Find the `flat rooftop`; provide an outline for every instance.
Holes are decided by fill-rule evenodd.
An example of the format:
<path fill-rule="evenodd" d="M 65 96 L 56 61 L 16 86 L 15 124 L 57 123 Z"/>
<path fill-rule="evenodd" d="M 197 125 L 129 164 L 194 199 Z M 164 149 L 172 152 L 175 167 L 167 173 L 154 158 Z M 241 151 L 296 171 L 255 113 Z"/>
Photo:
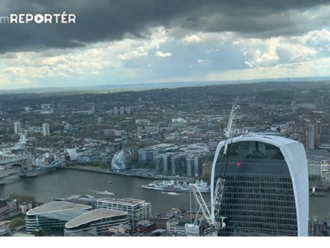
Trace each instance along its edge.
<path fill-rule="evenodd" d="M 328 152 L 324 150 L 306 150 L 307 160 L 311 160 L 320 161 L 324 160 L 326 161 L 330 160 L 330 152 Z"/>
<path fill-rule="evenodd" d="M 49 213 L 65 211 L 80 210 L 90 210 L 92 207 L 88 205 L 79 204 L 62 201 L 54 201 L 42 205 L 32 209 L 27 212 L 26 215 L 37 215 Z"/>
<path fill-rule="evenodd" d="M 78 227 L 85 224 L 99 220 L 116 216 L 123 216 L 127 215 L 127 212 L 123 211 L 107 209 L 104 209 L 100 208 L 102 209 L 97 209 L 90 211 L 75 218 L 66 223 L 65 228 L 73 228 Z"/>
<path fill-rule="evenodd" d="M 113 203 L 127 205 L 135 206 L 145 202 L 144 200 L 129 198 L 102 198 L 97 200 L 97 202 L 99 202 Z"/>
<path fill-rule="evenodd" d="M 58 201 L 62 201 L 69 200 L 67 201 L 80 199 L 87 200 L 91 200 L 91 201 L 95 200 L 94 197 L 86 194 L 84 195 L 74 195 L 64 198 L 57 198 Z"/>
<path fill-rule="evenodd" d="M 233 143 L 243 141 L 258 141 L 267 143 L 272 144 L 276 146 L 281 146 L 290 144 L 294 143 L 298 143 L 300 142 L 291 139 L 278 136 L 270 135 L 264 135 L 256 133 L 257 134 L 252 133 L 250 134 L 245 134 L 240 136 L 234 137 L 232 142 L 228 142 L 231 143 Z M 226 141 L 222 141 L 223 143 Z"/>
<path fill-rule="evenodd" d="M 71 221 L 73 219 L 77 218 L 77 217 L 89 212 L 89 210 L 75 209 L 72 210 L 60 211 L 44 213 L 39 214 L 38 216 L 45 217 L 49 219 L 54 219 L 59 220 L 65 222 Z"/>
<path fill-rule="evenodd" d="M 177 147 L 176 145 L 168 143 L 160 143 L 162 144 L 158 144 L 151 146 L 146 147 L 144 148 L 139 149 L 141 150 L 151 150 L 164 149 L 172 147 Z"/>

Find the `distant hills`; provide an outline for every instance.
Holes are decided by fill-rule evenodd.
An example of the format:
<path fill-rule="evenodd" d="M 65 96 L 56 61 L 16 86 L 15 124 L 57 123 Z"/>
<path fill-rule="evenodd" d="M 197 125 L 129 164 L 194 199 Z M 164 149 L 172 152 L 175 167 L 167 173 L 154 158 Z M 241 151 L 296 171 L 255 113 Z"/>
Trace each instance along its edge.
<path fill-rule="evenodd" d="M 301 82 L 324 81 L 330 81 L 330 77 L 318 77 L 316 78 L 290 78 L 268 79 L 229 81 L 207 81 L 185 82 L 144 83 L 138 84 L 126 84 L 104 85 L 100 85 L 68 87 L 56 87 L 34 88 L 16 89 L 0 90 L 0 94 L 19 93 L 61 93 L 59 92 L 68 93 L 79 93 L 79 92 L 83 93 L 90 92 L 88 93 L 97 92 L 109 92 L 132 91 L 140 91 L 152 89 L 167 88 L 176 88 L 189 87 L 204 86 L 217 85 L 234 84 L 238 84 L 270 82 Z"/>

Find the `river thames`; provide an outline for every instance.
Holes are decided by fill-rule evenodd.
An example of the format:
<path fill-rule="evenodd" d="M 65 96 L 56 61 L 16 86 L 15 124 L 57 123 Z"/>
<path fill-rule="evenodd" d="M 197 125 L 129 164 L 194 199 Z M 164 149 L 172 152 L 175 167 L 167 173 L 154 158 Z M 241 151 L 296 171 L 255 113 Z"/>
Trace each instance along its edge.
<path fill-rule="evenodd" d="M 136 178 L 117 175 L 112 175 L 74 170 L 68 170 L 62 169 L 44 174 L 34 178 L 19 179 L 9 183 L 4 186 L 0 186 L 0 198 L 7 198 L 12 193 L 35 196 L 37 201 L 45 203 L 51 201 L 55 198 L 86 194 L 94 196 L 97 198 L 109 197 L 124 198 L 132 198 L 143 199 L 152 203 L 153 213 L 172 208 L 189 208 L 189 194 L 173 195 L 165 195 L 158 191 L 143 190 L 140 185 L 146 184 L 153 181 L 153 179 Z M 310 197 L 310 217 L 317 216 L 321 219 L 328 218 L 330 211 L 330 196 L 328 193 L 327 197 Z M 96 191 L 107 191 L 116 193 L 116 196 L 98 194 Z M 209 202 L 209 195 L 203 194 L 206 201 Z M 106 184 L 110 179 L 112 184 Z"/>

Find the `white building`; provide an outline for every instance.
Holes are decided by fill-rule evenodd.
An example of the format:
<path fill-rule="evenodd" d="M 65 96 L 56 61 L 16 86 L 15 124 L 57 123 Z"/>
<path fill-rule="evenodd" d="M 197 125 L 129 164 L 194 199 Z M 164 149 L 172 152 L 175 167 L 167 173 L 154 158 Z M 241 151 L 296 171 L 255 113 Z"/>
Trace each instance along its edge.
<path fill-rule="evenodd" d="M 26 135 L 27 134 L 23 133 L 18 134 L 20 135 L 20 139 L 19 142 L 23 144 L 25 144 L 27 140 L 26 139 Z"/>
<path fill-rule="evenodd" d="M 330 183 L 330 166 L 329 161 L 324 160 L 318 161 L 312 160 L 308 160 L 308 165 L 309 175 L 311 176 L 315 176 L 321 179 L 321 182 L 325 185 L 329 185 Z"/>
<path fill-rule="evenodd" d="M 21 133 L 22 129 L 21 131 L 21 122 L 15 122 L 14 125 L 14 133 L 17 134 Z"/>
<path fill-rule="evenodd" d="M 21 203 L 23 204 L 19 204 L 19 206 L 18 206 L 21 211 L 22 214 L 26 214 L 26 212 L 30 210 L 31 208 L 32 210 L 32 203 Z"/>
<path fill-rule="evenodd" d="M 138 222 L 144 220 L 149 220 L 150 217 L 151 219 L 152 214 L 152 210 L 151 203 L 146 202 L 143 200 L 127 198 L 118 199 L 114 198 L 104 198 L 96 201 L 96 208 L 104 208 L 123 211 L 127 212 L 130 223 L 133 229 L 135 229 L 137 225 Z"/>
<path fill-rule="evenodd" d="M 131 114 L 131 107 L 126 107 L 126 109 L 125 109 L 127 114 Z"/>
<path fill-rule="evenodd" d="M 82 156 L 83 155 L 85 154 L 82 152 L 77 152 L 77 149 L 75 148 L 71 148 L 73 149 L 67 149 L 68 154 L 70 157 L 70 161 L 74 161 L 78 159 L 78 157 Z"/>
<path fill-rule="evenodd" d="M 226 169 L 226 180 L 222 203 L 221 216 L 228 217 L 228 222 L 226 228 L 220 231 L 219 235 L 231 235 L 235 230 L 239 235 L 246 236 L 308 236 L 309 202 L 309 191 L 308 170 L 306 153 L 302 144 L 293 140 L 277 136 L 255 135 L 246 135 L 237 137 L 229 141 L 228 149 L 227 153 L 229 157 Z M 224 169 L 226 159 L 222 152 L 226 141 L 222 141 L 218 145 L 212 166 L 211 181 L 211 185 L 214 185 L 216 175 Z M 214 197 L 214 186 L 211 186 L 211 202 Z"/>
<path fill-rule="evenodd" d="M 120 114 L 120 115 L 124 115 L 125 114 L 125 110 L 124 106 L 120 106 L 119 110 Z"/>
<path fill-rule="evenodd" d="M 44 123 L 42 126 L 43 136 L 50 136 L 50 127 L 48 123 Z"/>
<path fill-rule="evenodd" d="M 51 109 L 51 104 L 47 103 L 43 103 L 45 104 L 41 104 L 41 109 L 43 110 L 47 110 Z"/>
<path fill-rule="evenodd" d="M 185 224 L 188 222 L 180 221 L 177 219 L 171 219 L 166 222 L 166 231 L 169 233 L 185 233 Z"/>
<path fill-rule="evenodd" d="M 108 209 L 100 208 L 102 209 L 97 209 L 90 211 L 75 218 L 71 220 L 65 224 L 64 233 L 65 236 L 81 236 L 82 233 L 95 233 L 98 237 L 109 231 L 109 228 L 113 226 L 123 225 L 127 225 L 129 222 L 127 212 L 118 210 Z"/>
<path fill-rule="evenodd" d="M 307 152 L 306 150 L 308 162 L 308 172 L 310 177 L 312 178 L 321 179 L 322 184 L 326 185 L 330 185 L 330 156 L 329 152 L 322 150 L 308 150 Z"/>
<path fill-rule="evenodd" d="M 149 124 L 150 122 L 150 120 L 148 119 L 139 118 L 135 120 L 135 123 L 138 124 Z"/>
<path fill-rule="evenodd" d="M 116 115 L 118 114 L 118 107 L 114 107 L 113 110 L 113 114 Z"/>
<path fill-rule="evenodd" d="M 186 120 L 180 117 L 178 118 L 172 118 L 172 123 L 186 123 Z"/>

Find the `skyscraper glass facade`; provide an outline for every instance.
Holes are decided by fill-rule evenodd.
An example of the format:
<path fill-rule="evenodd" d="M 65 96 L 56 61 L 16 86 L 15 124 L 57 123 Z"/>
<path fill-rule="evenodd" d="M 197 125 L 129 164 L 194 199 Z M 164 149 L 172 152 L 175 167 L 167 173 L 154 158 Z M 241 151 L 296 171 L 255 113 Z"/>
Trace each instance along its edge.
<path fill-rule="evenodd" d="M 292 175 L 293 170 L 287 162 L 300 163 L 301 161 L 294 161 L 289 149 L 284 152 L 287 158 L 283 154 L 279 146 L 263 142 L 261 137 L 257 142 L 250 138 L 246 141 L 242 138 L 229 144 L 228 149 L 228 162 L 226 170 L 226 159 L 223 154 L 223 145 L 219 153 L 212 176 L 216 177 L 223 176 L 226 172 L 225 179 L 226 179 L 220 214 L 222 216 L 228 217 L 226 221 L 227 227 L 219 232 L 219 236 L 229 236 L 234 234 L 244 236 L 303 236 L 306 228 L 302 225 L 308 224 L 308 205 L 308 189 L 307 162 L 302 162 L 301 167 L 305 168 L 298 173 L 299 180 L 295 179 Z M 302 148 L 300 156 L 306 157 L 304 150 Z M 298 195 L 297 192 L 300 186 L 303 194 Z M 300 221 L 298 214 L 300 214 Z"/>

